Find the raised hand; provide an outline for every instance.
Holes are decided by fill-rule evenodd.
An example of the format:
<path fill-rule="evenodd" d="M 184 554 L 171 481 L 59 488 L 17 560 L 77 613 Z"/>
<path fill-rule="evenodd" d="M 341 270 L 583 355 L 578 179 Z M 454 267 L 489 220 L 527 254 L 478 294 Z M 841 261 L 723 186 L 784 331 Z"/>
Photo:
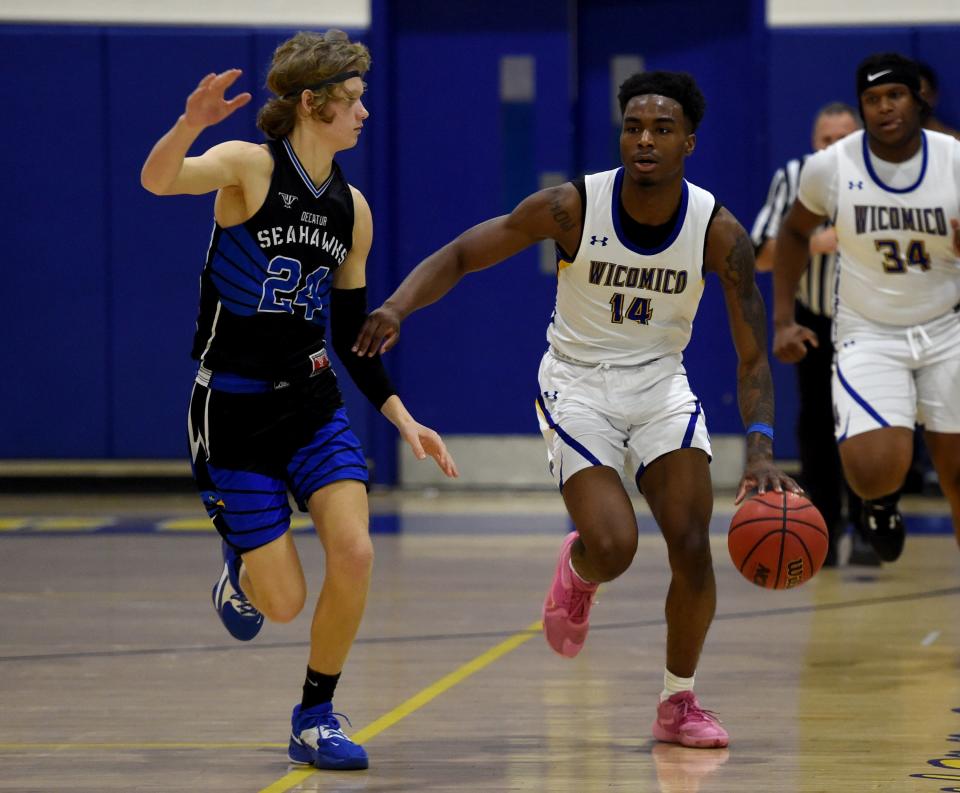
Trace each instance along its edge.
<path fill-rule="evenodd" d="M 240 69 L 231 69 L 219 74 L 212 73 L 205 76 L 187 99 L 184 119 L 188 125 L 195 127 L 207 127 L 218 123 L 229 116 L 237 109 L 249 103 L 252 97 L 249 92 L 243 92 L 228 101 L 225 97 L 225 92 L 238 79 L 242 72 Z"/>

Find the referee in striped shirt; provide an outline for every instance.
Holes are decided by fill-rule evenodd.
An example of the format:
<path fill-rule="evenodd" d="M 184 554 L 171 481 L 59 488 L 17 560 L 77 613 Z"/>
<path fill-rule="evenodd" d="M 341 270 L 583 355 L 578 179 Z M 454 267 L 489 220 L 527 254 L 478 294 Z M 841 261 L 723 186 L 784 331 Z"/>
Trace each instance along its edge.
<path fill-rule="evenodd" d="M 831 374 L 833 351 L 831 328 L 834 302 L 837 261 L 837 238 L 833 226 L 827 223 L 810 238 L 810 264 L 798 287 L 796 312 L 797 322 L 813 330 L 818 336 L 819 346 L 808 350 L 808 354 L 796 365 L 799 391 L 799 409 L 797 427 L 802 481 L 811 499 L 823 516 L 830 533 L 830 545 L 825 566 L 836 566 L 839 539 L 846 533 L 843 505 L 845 491 L 849 516 L 860 516 L 860 501 L 845 483 L 834 433 L 834 419 L 831 395 Z M 796 199 L 800 173 L 807 156 L 791 160 L 774 174 L 765 204 L 757 216 L 752 232 L 758 271 L 772 271 L 776 257 L 775 242 L 781 221 Z M 835 102 L 824 106 L 815 117 L 812 134 L 813 149 L 819 151 L 861 127 L 856 111 L 845 103 Z M 872 548 L 856 530 L 849 563 L 875 565 L 881 563 Z"/>

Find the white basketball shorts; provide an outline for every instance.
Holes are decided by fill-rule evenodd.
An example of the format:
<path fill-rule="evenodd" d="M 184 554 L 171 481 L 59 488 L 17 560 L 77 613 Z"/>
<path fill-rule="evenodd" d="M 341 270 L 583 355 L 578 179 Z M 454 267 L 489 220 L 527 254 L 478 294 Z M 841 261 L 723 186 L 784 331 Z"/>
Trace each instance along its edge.
<path fill-rule="evenodd" d="M 662 455 L 683 448 L 699 448 L 711 456 L 711 447 L 702 406 L 690 388 L 680 355 L 669 356 L 638 366 L 619 366 L 576 364 L 559 359 L 549 349 L 542 359 L 539 371 L 540 392 L 536 403 L 539 425 L 547 445 L 547 458 L 551 472 L 561 489 L 573 474 L 588 467 L 600 465 L 613 467 L 623 476 L 632 476 L 637 486 L 645 468 Z"/>
<path fill-rule="evenodd" d="M 933 432 L 960 433 L 960 313 L 954 311 L 922 325 L 910 327 L 899 327 L 872 323 L 860 317 L 838 319 L 832 390 L 836 425 L 835 431 L 838 441 L 878 428 L 894 426 L 912 429 L 918 423 Z"/>

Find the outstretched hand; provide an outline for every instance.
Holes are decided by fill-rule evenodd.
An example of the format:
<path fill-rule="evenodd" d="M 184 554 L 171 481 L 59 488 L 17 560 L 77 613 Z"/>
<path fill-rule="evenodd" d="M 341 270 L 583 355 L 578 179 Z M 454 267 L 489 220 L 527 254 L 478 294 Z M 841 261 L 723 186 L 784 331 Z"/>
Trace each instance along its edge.
<path fill-rule="evenodd" d="M 793 322 L 776 328 L 773 343 L 773 352 L 777 359 L 784 363 L 796 363 L 805 357 L 807 353 L 807 343 L 814 347 L 819 347 L 819 339 L 811 329 Z"/>
<path fill-rule="evenodd" d="M 400 317 L 396 311 L 384 305 L 372 312 L 365 321 L 352 348 L 353 352 L 360 356 L 366 355 L 371 357 L 380 352 L 386 352 L 396 344 L 399 338 Z"/>
<path fill-rule="evenodd" d="M 778 492 L 788 491 L 797 494 L 803 494 L 803 490 L 793 479 L 780 471 L 768 457 L 758 457 L 748 460 L 734 503 L 738 505 L 742 502 L 749 492 L 755 490 L 762 495 L 768 490 Z"/>
<path fill-rule="evenodd" d="M 443 472 L 449 478 L 457 478 L 459 474 L 456 464 L 438 433 L 432 429 L 414 421 L 404 423 L 398 427 L 401 436 L 410 446 L 417 459 L 422 460 L 428 456 L 432 457 Z"/>
<path fill-rule="evenodd" d="M 229 100 L 225 99 L 225 91 L 238 79 L 242 72 L 240 69 L 232 69 L 218 74 L 212 73 L 205 76 L 187 99 L 184 119 L 190 126 L 203 127 L 214 125 L 225 119 L 236 110 L 250 102 L 252 97 L 249 92 L 244 92 Z"/>

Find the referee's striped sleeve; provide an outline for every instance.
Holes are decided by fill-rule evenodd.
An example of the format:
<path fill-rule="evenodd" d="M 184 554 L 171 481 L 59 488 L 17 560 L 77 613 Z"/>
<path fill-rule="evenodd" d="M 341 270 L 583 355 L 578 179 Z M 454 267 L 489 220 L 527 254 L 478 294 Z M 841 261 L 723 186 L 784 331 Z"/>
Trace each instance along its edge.
<path fill-rule="evenodd" d="M 776 236 L 782 215 L 788 207 L 788 180 L 785 168 L 780 168 L 775 173 L 771 181 L 766 202 L 758 214 L 753 225 L 751 236 L 754 245 L 758 250 L 767 240 Z"/>

